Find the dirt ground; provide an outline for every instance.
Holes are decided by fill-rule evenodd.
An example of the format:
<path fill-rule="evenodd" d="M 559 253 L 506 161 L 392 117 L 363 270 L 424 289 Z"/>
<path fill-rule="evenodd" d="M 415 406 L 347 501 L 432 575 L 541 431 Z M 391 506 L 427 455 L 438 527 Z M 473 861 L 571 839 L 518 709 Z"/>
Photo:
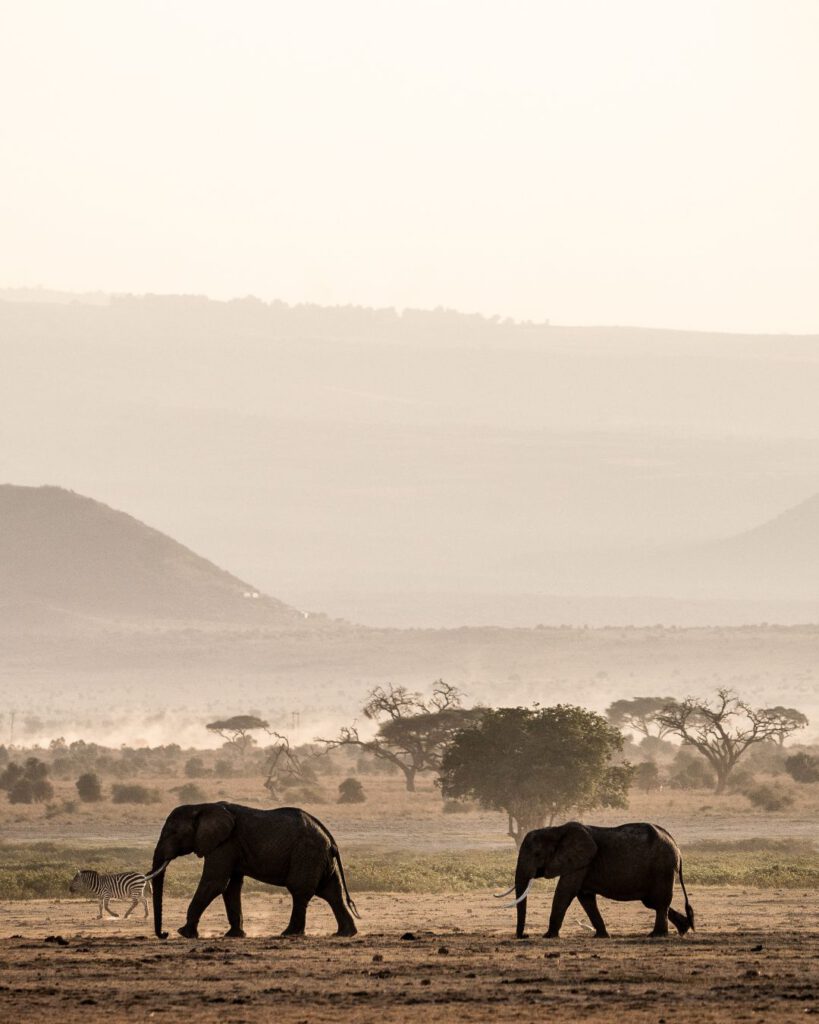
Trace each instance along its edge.
<path fill-rule="evenodd" d="M 0 905 L 0 1021 L 138 1021 L 150 1018 L 230 1022 L 361 1022 L 530 1020 L 571 1021 L 794 1021 L 819 1012 L 819 935 L 815 924 L 816 892 L 702 888 L 690 894 L 698 917 L 698 931 L 683 938 L 647 939 L 653 915 L 638 904 L 600 903 L 613 938 L 597 941 L 581 924 L 581 911 L 571 906 L 560 941 L 540 939 L 547 922 L 551 890 L 541 881 L 530 899 L 530 939 L 520 943 L 513 938 L 514 910 L 499 910 L 488 892 L 449 896 L 360 894 L 357 901 L 363 916 L 359 937 L 349 940 L 331 938 L 333 918 L 321 902 L 311 904 L 306 939 L 276 938 L 288 919 L 289 901 L 277 892 L 245 897 L 246 940 L 226 940 L 222 905 L 214 904 L 202 920 L 200 941 L 184 941 L 172 930 L 184 920 L 185 900 L 166 900 L 166 923 L 173 935 L 165 944 L 153 938 L 150 919 L 96 921 L 96 905 L 68 901 L 7 902 Z M 46 940 L 59 935 L 66 944 Z"/>

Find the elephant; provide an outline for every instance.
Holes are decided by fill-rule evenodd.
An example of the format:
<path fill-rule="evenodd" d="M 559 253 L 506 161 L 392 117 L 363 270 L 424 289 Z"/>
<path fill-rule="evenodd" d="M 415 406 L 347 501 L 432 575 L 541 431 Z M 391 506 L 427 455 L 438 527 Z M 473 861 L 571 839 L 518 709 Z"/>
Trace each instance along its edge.
<path fill-rule="evenodd" d="M 612 827 L 594 827 L 573 821 L 559 826 L 532 830 L 525 835 L 519 851 L 514 886 L 497 897 L 502 898 L 515 891 L 516 900 L 505 907 L 517 906 L 517 939 L 525 938 L 527 897 L 534 879 L 559 877 L 554 894 L 548 930 L 544 938 L 557 938 L 567 910 L 576 896 L 600 939 L 610 937 L 597 904 L 597 895 L 619 901 L 640 900 L 646 907 L 655 911 L 655 922 L 651 937 L 667 936 L 669 918 L 681 935 L 694 928 L 694 912 L 689 902 L 683 879 L 681 854 L 673 838 L 664 828 L 648 823 L 633 823 Z M 685 901 L 685 916 L 671 907 L 674 875 L 678 874 Z"/>
<path fill-rule="evenodd" d="M 225 802 L 177 806 L 168 816 L 161 831 L 153 857 L 153 870 L 158 872 L 153 884 L 154 927 L 157 938 L 167 939 L 167 932 L 162 932 L 162 906 L 165 870 L 170 860 L 192 853 L 204 858 L 202 877 L 188 909 L 186 924 L 177 930 L 184 938 L 198 938 L 198 920 L 217 895 L 222 895 L 229 924 L 226 937 L 244 938 L 241 901 L 241 891 L 245 875 L 266 883 L 287 887 L 292 897 L 292 910 L 289 923 L 282 935 L 292 936 L 304 934 L 307 905 L 315 895 L 329 903 L 336 919 L 338 936 L 353 936 L 358 932 L 352 916 L 360 917 L 348 890 L 338 846 L 330 832 L 317 818 L 300 808 L 257 809 Z"/>

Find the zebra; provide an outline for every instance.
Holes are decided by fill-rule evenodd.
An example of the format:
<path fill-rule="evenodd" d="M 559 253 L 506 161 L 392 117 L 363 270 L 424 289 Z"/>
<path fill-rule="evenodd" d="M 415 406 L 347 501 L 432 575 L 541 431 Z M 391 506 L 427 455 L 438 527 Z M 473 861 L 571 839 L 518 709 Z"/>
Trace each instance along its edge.
<path fill-rule="evenodd" d="M 120 916 L 109 908 L 108 903 L 111 899 L 124 900 L 128 899 L 132 901 L 123 918 L 128 917 L 140 902 L 144 905 L 144 917 L 148 918 L 148 902 L 145 893 L 146 886 L 151 893 L 150 880 L 168 865 L 164 865 L 148 875 L 137 872 L 125 872 L 110 874 L 101 874 L 91 869 L 84 869 L 77 871 L 69 886 L 70 893 L 84 892 L 97 897 L 99 904 L 98 919 L 102 919 L 104 911 L 114 918 Z"/>

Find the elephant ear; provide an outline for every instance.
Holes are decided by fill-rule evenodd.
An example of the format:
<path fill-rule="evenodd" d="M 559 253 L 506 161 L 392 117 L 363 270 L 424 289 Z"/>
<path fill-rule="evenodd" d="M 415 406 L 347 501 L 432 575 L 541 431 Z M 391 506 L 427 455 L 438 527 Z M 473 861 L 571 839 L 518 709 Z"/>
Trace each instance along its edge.
<path fill-rule="evenodd" d="M 556 876 L 570 873 L 587 867 L 597 853 L 597 846 L 587 828 L 578 822 L 571 822 L 564 826 L 564 832 L 557 845 L 552 859 L 551 866 Z"/>
<path fill-rule="evenodd" d="M 232 814 L 223 806 L 219 804 L 205 805 L 197 814 L 194 837 L 194 851 L 198 857 L 202 857 L 210 853 L 228 839 L 235 825 L 235 820 Z"/>

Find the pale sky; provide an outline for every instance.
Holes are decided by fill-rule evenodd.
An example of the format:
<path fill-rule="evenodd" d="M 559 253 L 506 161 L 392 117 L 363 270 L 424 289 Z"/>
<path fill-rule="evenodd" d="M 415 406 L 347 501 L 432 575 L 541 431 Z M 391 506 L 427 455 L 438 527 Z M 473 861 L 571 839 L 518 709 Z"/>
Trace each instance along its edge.
<path fill-rule="evenodd" d="M 221 298 L 253 294 L 267 300 L 454 308 L 564 323 L 611 323 L 751 331 L 819 332 L 819 4 L 814 0 L 403 0 L 286 1 L 142 0 L 0 0 L 0 285 L 136 292 L 193 292 Z"/>

